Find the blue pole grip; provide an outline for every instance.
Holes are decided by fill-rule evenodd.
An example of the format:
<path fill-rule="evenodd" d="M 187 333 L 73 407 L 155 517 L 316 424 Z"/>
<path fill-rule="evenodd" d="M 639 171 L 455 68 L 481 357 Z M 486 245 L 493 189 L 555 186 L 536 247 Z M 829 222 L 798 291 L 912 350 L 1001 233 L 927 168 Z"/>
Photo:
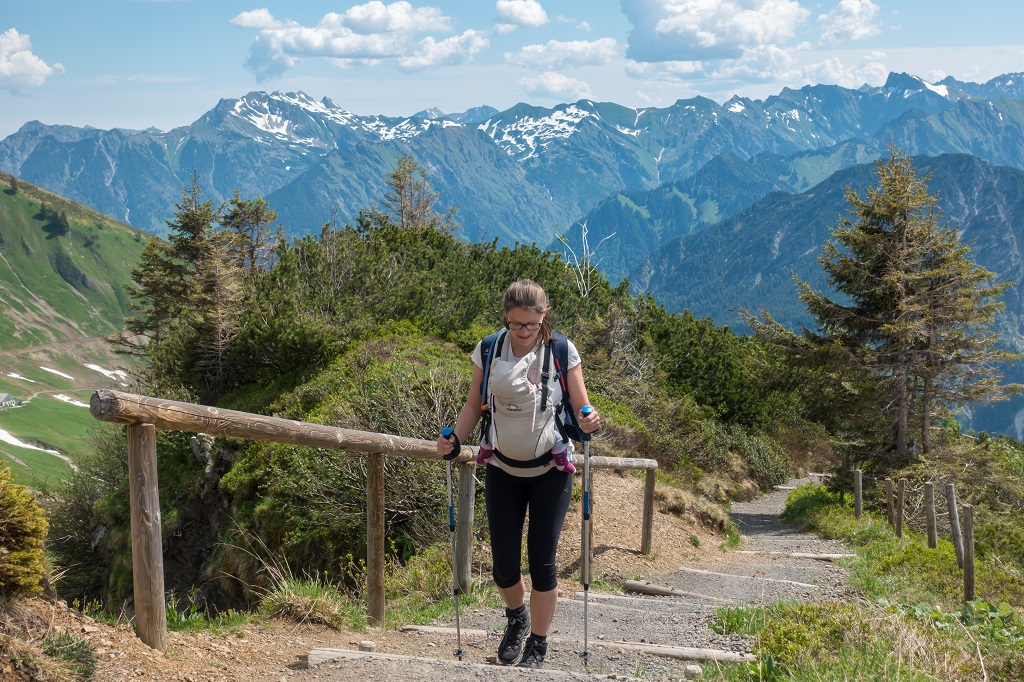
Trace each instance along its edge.
<path fill-rule="evenodd" d="M 590 405 L 586 405 L 581 408 L 581 413 L 583 417 L 587 416 L 594 410 Z M 590 433 L 583 433 L 582 436 L 583 441 L 588 441 L 592 438 Z"/>
<path fill-rule="evenodd" d="M 441 430 L 441 434 L 445 439 L 450 438 L 454 432 L 452 427 L 446 427 Z"/>

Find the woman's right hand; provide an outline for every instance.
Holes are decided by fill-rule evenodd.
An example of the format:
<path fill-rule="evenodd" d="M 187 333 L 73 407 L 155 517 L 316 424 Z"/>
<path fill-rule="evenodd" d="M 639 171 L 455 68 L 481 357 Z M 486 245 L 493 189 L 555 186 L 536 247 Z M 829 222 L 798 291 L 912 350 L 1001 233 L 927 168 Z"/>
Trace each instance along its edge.
<path fill-rule="evenodd" d="M 453 436 L 447 438 L 442 435 L 438 437 L 436 444 L 436 449 L 439 455 L 443 457 L 450 454 L 454 447 L 454 433 Z"/>

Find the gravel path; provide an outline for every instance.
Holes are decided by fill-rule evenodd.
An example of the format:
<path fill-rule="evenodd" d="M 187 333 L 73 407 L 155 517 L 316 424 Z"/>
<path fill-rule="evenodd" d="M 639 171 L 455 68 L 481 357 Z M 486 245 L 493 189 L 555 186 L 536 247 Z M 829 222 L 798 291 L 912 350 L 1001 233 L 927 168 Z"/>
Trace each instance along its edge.
<path fill-rule="evenodd" d="M 451 656 L 456 644 L 454 621 L 412 633 L 391 633 L 389 637 L 406 637 L 404 650 L 433 658 L 429 662 L 365 655 L 334 663 L 325 663 L 305 671 L 289 670 L 281 679 L 302 681 L 387 680 L 411 676 L 427 682 L 456 682 L 474 680 L 577 679 L 619 679 L 680 680 L 691 662 L 634 650 L 638 647 L 616 647 L 615 642 L 710 649 L 749 655 L 751 643 L 747 637 L 719 635 L 708 626 L 725 599 L 737 604 L 774 602 L 779 599 L 810 600 L 842 598 L 846 594 L 845 571 L 832 562 L 790 557 L 791 553 L 837 554 L 846 552 L 842 546 L 799 531 L 777 519 L 789 490 L 807 479 L 795 481 L 752 502 L 732 504 L 732 516 L 745 537 L 741 550 L 724 553 L 714 564 L 700 568 L 682 567 L 676 572 L 645 577 L 651 583 L 671 587 L 691 596 L 655 596 L 591 591 L 587 605 L 589 616 L 588 639 L 590 655 L 585 664 L 582 656 L 584 603 L 581 592 L 561 598 L 549 638 L 549 650 L 543 674 L 488 664 L 488 658 L 493 657 L 504 626 L 504 618 L 495 610 L 467 609 L 461 619 L 465 655 L 462 663 Z M 378 650 L 391 650 L 384 643 Z M 408 638 L 418 638 L 411 646 Z"/>

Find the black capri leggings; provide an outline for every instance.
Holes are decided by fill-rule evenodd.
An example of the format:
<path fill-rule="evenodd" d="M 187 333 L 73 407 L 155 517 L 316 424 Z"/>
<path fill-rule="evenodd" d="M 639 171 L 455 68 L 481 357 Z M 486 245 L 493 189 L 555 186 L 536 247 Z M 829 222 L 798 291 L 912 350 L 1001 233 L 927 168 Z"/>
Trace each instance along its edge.
<path fill-rule="evenodd" d="M 527 552 L 533 591 L 548 591 L 557 588 L 556 550 L 561 529 L 571 500 L 572 474 L 560 471 L 553 466 L 546 473 L 536 477 L 520 477 L 512 475 L 495 465 L 486 465 L 485 498 L 493 562 L 493 579 L 498 587 L 504 589 L 515 585 L 520 581 L 521 547 L 524 522 L 528 509 L 530 518 L 527 536 Z"/>

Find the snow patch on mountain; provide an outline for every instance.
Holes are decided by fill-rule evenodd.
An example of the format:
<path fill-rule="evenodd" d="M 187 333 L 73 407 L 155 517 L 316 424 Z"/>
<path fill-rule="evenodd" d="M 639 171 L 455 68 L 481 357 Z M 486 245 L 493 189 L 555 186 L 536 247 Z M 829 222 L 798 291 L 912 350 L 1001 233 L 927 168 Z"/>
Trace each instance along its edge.
<path fill-rule="evenodd" d="M 274 92 L 265 99 L 244 97 L 234 103 L 233 114 L 280 141 L 304 147 L 324 147 L 324 139 L 303 134 L 306 122 L 295 118 L 295 108 L 307 115 L 314 131 L 320 132 L 319 127 L 326 121 L 358 131 L 368 133 L 383 141 L 407 141 L 436 126 L 447 127 L 457 127 L 463 124 L 444 118 L 422 118 L 414 117 L 402 119 L 395 125 L 394 120 L 381 116 L 359 116 L 344 109 L 328 98 L 317 101 L 303 93 L 286 93 Z"/>
<path fill-rule="evenodd" d="M 109 378 L 117 381 L 123 385 L 128 385 L 124 382 L 127 380 L 128 376 L 127 372 L 123 370 L 109 370 L 94 364 L 86 364 L 85 367 L 94 371 L 101 373 Z"/>
<path fill-rule="evenodd" d="M 70 380 L 74 380 L 74 377 L 55 369 L 40 366 L 39 368 L 45 371 L 62 377 Z"/>
<path fill-rule="evenodd" d="M 511 156 L 526 159 L 535 156 L 538 150 L 554 141 L 567 139 L 577 132 L 581 123 L 591 117 L 600 120 L 598 115 L 592 111 L 588 111 L 574 104 L 552 110 L 548 115 L 539 117 L 525 116 L 507 124 L 490 119 L 479 126 L 479 129 L 486 133 Z"/>
<path fill-rule="evenodd" d="M 395 125 L 390 124 L 387 120 L 381 117 L 375 117 L 363 123 L 363 129 L 378 135 L 382 142 L 395 140 L 406 141 L 414 138 L 433 127 L 447 128 L 452 127 L 464 127 L 463 124 L 447 119 L 430 119 L 408 118 Z"/>
<path fill-rule="evenodd" d="M 61 401 L 75 406 L 84 407 L 88 408 L 90 405 L 82 402 L 64 394 L 57 394 L 52 396 L 53 398 Z"/>
<path fill-rule="evenodd" d="M 5 430 L 0 429 L 0 442 L 4 442 L 14 446 L 26 449 L 40 451 L 55 455 L 61 454 L 55 450 L 41 448 L 22 441 L 15 437 Z"/>

